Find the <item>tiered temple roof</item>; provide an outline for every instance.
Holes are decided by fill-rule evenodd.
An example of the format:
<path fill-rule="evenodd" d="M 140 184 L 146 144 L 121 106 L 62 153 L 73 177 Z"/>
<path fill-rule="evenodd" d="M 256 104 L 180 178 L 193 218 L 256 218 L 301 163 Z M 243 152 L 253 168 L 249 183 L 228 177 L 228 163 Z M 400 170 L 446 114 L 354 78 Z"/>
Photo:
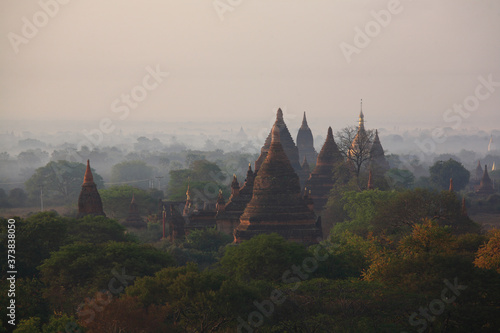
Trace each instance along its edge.
<path fill-rule="evenodd" d="M 307 123 L 306 116 L 305 112 L 304 112 L 302 124 L 298 132 L 296 141 L 299 155 L 299 161 L 304 161 L 305 158 L 310 161 L 315 161 L 318 155 L 314 148 L 314 141 L 312 133 Z"/>
<path fill-rule="evenodd" d="M 224 207 L 223 211 L 218 212 L 216 217 L 217 229 L 222 231 L 232 236 L 234 229 L 238 226 L 240 218 L 245 208 L 252 198 L 254 181 L 255 176 L 249 163 L 249 165 L 244 185 L 240 188 L 238 188 L 237 194 L 233 191 L 228 201 Z"/>
<path fill-rule="evenodd" d="M 306 243 L 315 243 L 322 237 L 321 226 L 318 226 L 314 212 L 310 210 L 300 194 L 301 190 L 298 177 L 291 164 L 280 141 L 280 134 L 284 132 L 279 129 L 279 124 L 275 123 L 271 132 L 271 140 L 266 158 L 261 165 L 254 181 L 253 195 L 240 218 L 240 223 L 234 232 L 235 242 L 238 243 L 251 238 L 256 235 L 264 233 L 277 233 L 289 240 Z"/>
<path fill-rule="evenodd" d="M 106 216 L 103 210 L 102 201 L 100 196 L 97 190 L 96 184 L 94 182 L 92 172 L 90 166 L 89 160 L 87 160 L 87 165 L 85 174 L 84 179 L 78 201 L 78 213 L 77 218 L 81 218 L 88 215 L 97 216 Z"/>
<path fill-rule="evenodd" d="M 299 156 L 298 149 L 294 142 L 292 137 L 284 121 L 283 117 L 283 113 L 281 109 L 278 109 L 275 124 L 274 122 L 273 128 L 277 128 L 279 132 L 281 139 L 281 143 L 284 150 L 292 166 L 295 171 L 299 176 L 301 183 L 305 183 L 306 177 L 303 173 L 299 161 Z M 271 144 L 272 138 L 272 129 L 271 131 L 266 139 L 264 146 L 261 149 L 261 154 L 255 162 L 255 172 L 258 173 L 259 169 L 266 158 Z"/>
<path fill-rule="evenodd" d="M 316 165 L 305 185 L 310 192 L 310 198 L 313 199 L 315 211 L 318 212 L 322 210 L 328 199 L 329 192 L 334 184 L 333 175 L 333 170 L 337 163 L 345 161 L 344 160 L 334 140 L 332 129 L 329 126 L 326 140 L 317 158 Z"/>

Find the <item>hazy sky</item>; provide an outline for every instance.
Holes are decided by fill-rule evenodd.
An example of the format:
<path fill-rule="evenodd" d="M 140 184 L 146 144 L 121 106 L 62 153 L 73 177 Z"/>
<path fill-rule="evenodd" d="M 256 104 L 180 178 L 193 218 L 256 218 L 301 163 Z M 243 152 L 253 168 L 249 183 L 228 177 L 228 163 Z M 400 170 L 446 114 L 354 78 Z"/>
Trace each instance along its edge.
<path fill-rule="evenodd" d="M 337 128 L 356 123 L 362 97 L 368 127 L 454 126 L 460 128 L 498 129 L 500 122 L 500 0 L 486 0 L 401 0 L 398 7 L 394 1 L 302 0 L 143 0 L 60 0 L 59 8 L 53 8 L 54 1 L 1 0 L 0 5 L 0 98 L 1 130 L 33 121 L 50 120 L 67 120 L 79 125 L 85 121 L 98 127 L 101 120 L 108 118 L 112 126 L 129 128 L 136 121 L 175 122 L 198 121 L 209 122 L 230 121 L 244 125 L 250 121 L 270 121 L 278 105 L 285 109 L 285 120 L 298 125 L 305 110 L 313 127 L 322 128 L 330 125 Z M 448 121 L 443 120 L 446 109 L 468 101 L 474 111 L 460 114 L 450 110 L 446 115 Z M 372 13 L 393 10 L 389 22 L 379 25 Z M 357 48 L 348 62 L 340 47 L 343 42 Z M 148 73 L 157 69 L 170 75 L 158 84 Z M 138 102 L 127 107 L 121 96 L 135 91 Z M 354 41 L 357 31 L 369 29 L 370 41 Z M 477 78 L 481 76 L 498 83 L 487 87 Z M 43 13 L 41 2 L 46 4 L 53 17 Z M 38 24 L 37 31 L 29 30 L 33 23 Z"/>

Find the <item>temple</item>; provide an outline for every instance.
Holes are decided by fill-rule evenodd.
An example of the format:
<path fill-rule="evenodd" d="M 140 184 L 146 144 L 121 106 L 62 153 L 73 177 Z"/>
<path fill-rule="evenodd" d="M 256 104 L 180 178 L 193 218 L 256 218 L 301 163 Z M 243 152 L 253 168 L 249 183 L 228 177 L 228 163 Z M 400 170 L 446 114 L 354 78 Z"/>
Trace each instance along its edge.
<path fill-rule="evenodd" d="M 218 211 L 216 218 L 217 229 L 233 236 L 234 229 L 240 224 L 240 218 L 243 213 L 245 208 L 252 198 L 254 182 L 254 174 L 249 163 L 249 165 L 245 181 L 242 187 L 236 189 L 236 185 L 232 185 L 232 192 L 230 198 L 221 211 Z"/>
<path fill-rule="evenodd" d="M 333 168 L 339 163 L 345 162 L 334 140 L 332 129 L 329 126 L 326 140 L 317 158 L 315 167 L 306 183 L 306 187 L 310 192 L 309 197 L 314 201 L 314 208 L 316 212 L 322 211 L 328 199 L 329 193 L 335 182 L 333 178 Z"/>
<path fill-rule="evenodd" d="M 281 142 L 283 149 L 291 164 L 294 170 L 299 177 L 300 184 L 303 185 L 306 180 L 306 176 L 303 172 L 301 166 L 299 162 L 299 154 L 298 149 L 294 142 L 292 137 L 284 121 L 283 117 L 283 113 L 281 109 L 278 109 L 275 124 L 274 122 L 273 128 L 276 127 L 280 134 Z M 264 146 L 261 149 L 261 154 L 255 162 L 255 171 L 257 175 L 262 164 L 265 160 L 269 151 L 272 139 L 272 129 L 271 131 L 266 139 Z"/>
<path fill-rule="evenodd" d="M 477 190 L 476 189 L 476 194 L 481 195 L 489 195 L 495 193 L 495 188 L 494 190 L 493 184 L 488 174 L 487 167 L 485 164 L 484 172 L 479 186 Z"/>
<path fill-rule="evenodd" d="M 143 228 L 147 227 L 147 225 L 142 218 L 139 213 L 138 205 L 136 204 L 134 195 L 133 193 L 131 202 L 129 206 L 129 211 L 125 220 L 122 224 L 127 227 L 138 228 Z"/>
<path fill-rule="evenodd" d="M 88 215 L 95 216 L 106 216 L 104 212 L 101 198 L 97 190 L 96 184 L 94 182 L 92 172 L 90 166 L 89 160 L 87 160 L 87 165 L 83 183 L 81 191 L 78 200 L 78 213 L 77 218 L 81 218 Z"/>
<path fill-rule="evenodd" d="M 306 117 L 306 113 L 304 112 L 302 123 L 297 135 L 297 139 L 296 139 L 299 157 L 299 161 L 304 161 L 304 159 L 312 162 L 316 160 L 318 155 L 314 148 L 314 141 L 312 133 L 307 123 Z"/>
<path fill-rule="evenodd" d="M 374 139 L 370 149 L 370 168 L 375 174 L 379 176 L 383 176 L 390 168 L 388 161 L 386 160 L 384 150 L 381 144 L 378 134 L 378 130 L 376 130 Z"/>
<path fill-rule="evenodd" d="M 313 211 L 309 209 L 306 202 L 300 195 L 301 190 L 298 176 L 295 172 L 280 141 L 280 136 L 284 131 L 280 130 L 278 122 L 276 122 L 271 132 L 271 140 L 265 159 L 260 166 L 254 181 L 253 194 L 251 199 L 240 218 L 240 223 L 234 232 L 234 242 L 239 243 L 256 235 L 264 233 L 277 233 L 286 239 L 307 244 L 317 243 L 322 237 L 321 226 Z"/>

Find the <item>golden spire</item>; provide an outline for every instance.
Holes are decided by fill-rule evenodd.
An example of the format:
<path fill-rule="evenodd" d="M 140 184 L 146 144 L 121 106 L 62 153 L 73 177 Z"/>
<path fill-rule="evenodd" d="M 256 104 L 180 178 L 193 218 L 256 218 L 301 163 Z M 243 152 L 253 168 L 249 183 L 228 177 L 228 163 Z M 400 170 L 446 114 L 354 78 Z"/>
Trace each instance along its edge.
<path fill-rule="evenodd" d="M 362 109 L 362 98 L 361 100 L 359 120 L 359 126 L 358 130 L 359 130 L 363 129 L 364 131 L 364 115 Z"/>

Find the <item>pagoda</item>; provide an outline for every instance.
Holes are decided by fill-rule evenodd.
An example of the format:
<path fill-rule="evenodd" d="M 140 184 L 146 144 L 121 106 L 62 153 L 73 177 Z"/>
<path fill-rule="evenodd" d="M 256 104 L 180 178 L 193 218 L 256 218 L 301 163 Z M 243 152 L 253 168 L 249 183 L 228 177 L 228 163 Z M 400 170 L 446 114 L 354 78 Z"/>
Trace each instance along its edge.
<path fill-rule="evenodd" d="M 487 165 L 485 165 L 484 172 L 479 186 L 477 190 L 476 189 L 476 194 L 481 195 L 489 195 L 495 193 L 495 188 L 494 190 L 493 184 L 488 174 L 487 167 Z"/>
<path fill-rule="evenodd" d="M 299 154 L 298 149 L 294 142 L 286 125 L 283 118 L 283 111 L 279 108 L 277 112 L 276 120 L 273 126 L 274 129 L 276 127 L 279 132 L 281 140 L 281 144 L 285 153 L 289 160 L 294 170 L 299 175 L 301 186 L 305 181 L 307 176 L 303 174 L 299 160 Z M 257 174 L 262 164 L 265 160 L 269 151 L 272 139 L 272 129 L 271 131 L 266 139 L 264 146 L 261 149 L 261 154 L 255 162 L 255 171 Z"/>
<path fill-rule="evenodd" d="M 318 155 L 314 148 L 314 142 L 312 133 L 307 123 L 306 117 L 306 113 L 304 112 L 302 123 L 297 135 L 297 139 L 296 139 L 299 156 L 299 161 L 304 161 L 304 159 L 311 161 L 315 161 Z"/>
<path fill-rule="evenodd" d="M 217 213 L 216 218 L 217 229 L 230 235 L 233 235 L 234 229 L 240 224 L 240 218 L 243 213 L 245 208 L 252 198 L 253 192 L 254 180 L 255 176 L 250 164 L 249 164 L 245 181 L 242 187 L 235 191 L 237 189 L 232 185 L 231 196 L 222 210 Z"/>
<path fill-rule="evenodd" d="M 252 197 L 240 218 L 240 223 L 234 231 L 234 242 L 239 243 L 260 234 L 277 233 L 286 239 L 307 244 L 317 243 L 322 236 L 321 225 L 317 221 L 314 212 L 308 208 L 307 204 L 300 194 L 301 190 L 298 177 L 287 156 L 280 140 L 280 136 L 284 131 L 280 130 L 279 124 L 275 123 L 271 132 L 271 140 L 266 158 L 262 163 L 255 178 Z"/>
<path fill-rule="evenodd" d="M 310 198 L 313 199 L 315 211 L 318 212 L 322 210 L 327 202 L 330 191 L 335 182 L 333 178 L 333 169 L 338 163 L 345 162 L 334 140 L 332 129 L 329 126 L 326 140 L 317 158 L 315 167 L 306 183 L 306 187 L 310 192 Z"/>
<path fill-rule="evenodd" d="M 147 225 L 142 218 L 139 213 L 138 205 L 136 204 L 135 200 L 135 196 L 133 193 L 131 202 L 129 206 L 129 211 L 126 218 L 125 222 L 123 224 L 124 226 L 136 228 L 143 228 L 147 226 Z"/>
<path fill-rule="evenodd" d="M 87 165 L 83 183 L 81 191 L 78 200 L 78 213 L 77 218 L 81 218 L 88 215 L 95 216 L 106 216 L 103 210 L 102 202 L 95 183 L 93 179 L 93 175 L 90 167 L 89 160 L 87 160 Z"/>
<path fill-rule="evenodd" d="M 370 152 L 370 168 L 373 170 L 375 174 L 383 176 L 390 168 L 389 164 L 385 157 L 384 150 L 381 144 L 378 134 L 378 130 L 376 130 L 374 140 L 371 147 Z"/>

